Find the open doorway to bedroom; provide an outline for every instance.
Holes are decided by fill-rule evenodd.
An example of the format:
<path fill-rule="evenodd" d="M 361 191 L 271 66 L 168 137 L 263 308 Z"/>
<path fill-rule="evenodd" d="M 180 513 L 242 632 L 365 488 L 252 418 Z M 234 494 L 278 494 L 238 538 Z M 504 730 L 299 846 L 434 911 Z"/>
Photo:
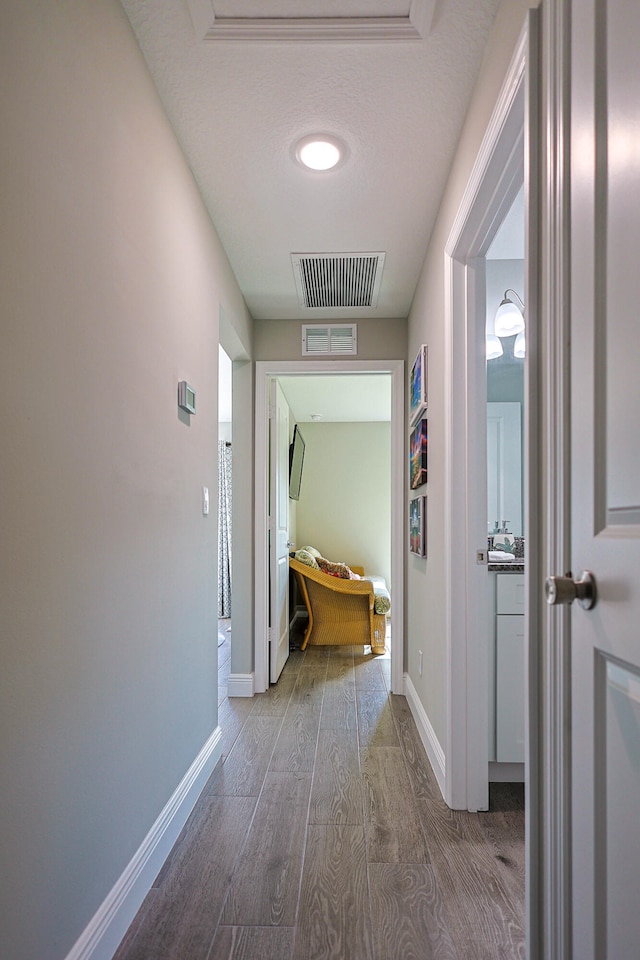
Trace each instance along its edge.
<path fill-rule="evenodd" d="M 294 501 L 290 513 L 287 488 L 287 536 L 280 537 L 298 548 L 311 545 L 328 559 L 350 563 L 365 569 L 365 574 L 380 575 L 391 588 L 393 628 L 387 653 L 387 666 L 393 691 L 402 692 L 402 665 L 403 526 L 402 495 L 404 472 L 403 425 L 404 411 L 404 365 L 402 361 L 332 361 L 256 363 L 256 601 L 255 691 L 260 693 L 272 681 L 270 666 L 271 620 L 276 624 L 279 643 L 283 616 L 274 617 L 271 587 L 275 580 L 270 571 L 270 487 L 274 489 L 274 478 L 270 477 L 269 408 L 273 408 L 274 384 L 282 395 L 286 410 L 274 419 L 287 418 L 287 446 L 296 425 L 304 437 L 307 447 L 300 501 Z M 341 398 L 341 387 L 352 390 L 361 412 Z M 311 387 L 322 382 L 328 406 L 323 413 L 320 396 Z M 374 403 L 374 394 L 386 405 L 384 415 L 372 412 L 380 403 Z M 289 615 L 288 602 L 281 590 L 275 597 Z M 365 385 L 372 376 L 373 395 L 366 400 Z M 363 509 L 373 496 L 379 507 Z M 308 393 L 308 399 L 301 405 L 297 392 Z M 281 518 L 274 518 L 278 532 L 282 524 Z"/>
<path fill-rule="evenodd" d="M 284 376 L 277 379 L 289 411 L 289 434 L 294 455 L 291 463 L 288 513 L 290 552 L 304 551 L 321 555 L 315 559 L 322 569 L 328 564 L 335 578 L 377 577 L 377 586 L 391 588 L 391 378 L 388 373 L 375 374 L 324 376 L 300 375 Z M 289 583 L 290 645 L 292 649 L 314 643 L 321 630 L 318 617 L 323 611 L 319 585 L 308 583 L 309 589 L 316 591 L 316 623 L 310 625 L 306 584 L 299 584 L 299 577 L 292 576 Z M 390 678 L 391 611 L 382 625 L 377 621 L 376 654 Z M 370 629 L 353 624 L 352 640 L 360 639 L 360 627 L 370 641 Z M 326 594 L 326 603 L 337 603 L 337 597 Z M 328 626 L 322 628 L 325 642 L 329 640 Z"/>
<path fill-rule="evenodd" d="M 218 627 L 218 705 L 228 696 L 227 686 L 231 665 L 232 569 L 232 361 L 220 345 L 219 350 L 218 385 L 218 499 L 217 506 L 218 528 L 218 590 L 217 605 Z"/>

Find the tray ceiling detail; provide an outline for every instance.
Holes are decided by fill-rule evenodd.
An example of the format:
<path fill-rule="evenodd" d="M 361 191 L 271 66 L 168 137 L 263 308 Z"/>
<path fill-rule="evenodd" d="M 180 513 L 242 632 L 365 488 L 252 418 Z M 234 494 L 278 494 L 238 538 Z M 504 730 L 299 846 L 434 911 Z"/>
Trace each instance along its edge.
<path fill-rule="evenodd" d="M 436 0 L 316 0 L 312 3 L 308 0 L 187 0 L 198 40 L 206 41 L 344 41 L 355 42 L 420 40 L 429 34 Z"/>

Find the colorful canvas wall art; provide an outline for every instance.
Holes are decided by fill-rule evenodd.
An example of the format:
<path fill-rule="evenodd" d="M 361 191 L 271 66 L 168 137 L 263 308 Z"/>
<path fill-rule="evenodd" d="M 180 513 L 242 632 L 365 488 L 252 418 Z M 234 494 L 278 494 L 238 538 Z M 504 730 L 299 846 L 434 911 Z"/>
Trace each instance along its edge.
<path fill-rule="evenodd" d="M 426 345 L 422 345 L 415 359 L 411 372 L 409 390 L 410 401 L 409 422 L 413 425 L 416 421 L 427 408 L 428 402 L 427 386 L 428 374 L 428 349 Z"/>
<path fill-rule="evenodd" d="M 417 556 L 424 557 L 427 555 L 426 543 L 426 496 L 419 496 L 410 500 L 409 515 L 409 531 L 410 551 Z"/>
<path fill-rule="evenodd" d="M 416 425 L 410 436 L 410 485 L 411 489 L 416 489 L 427 482 L 428 425 L 427 418 L 422 418 Z"/>

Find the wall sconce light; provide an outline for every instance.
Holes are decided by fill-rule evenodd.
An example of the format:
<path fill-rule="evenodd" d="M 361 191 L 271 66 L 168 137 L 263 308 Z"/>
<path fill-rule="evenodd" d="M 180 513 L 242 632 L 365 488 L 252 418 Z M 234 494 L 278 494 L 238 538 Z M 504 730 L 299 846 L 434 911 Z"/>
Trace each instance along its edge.
<path fill-rule="evenodd" d="M 496 359 L 503 355 L 503 348 L 501 340 L 495 333 L 493 320 L 488 315 L 486 322 L 485 342 L 486 346 L 486 361 Z"/>
<path fill-rule="evenodd" d="M 494 332 L 497 337 L 507 337 L 522 333 L 525 329 L 524 312 L 524 303 L 518 295 L 513 289 L 509 288 L 505 292 L 504 297 L 499 306 L 496 312 L 494 322 Z M 519 301 L 520 306 L 516 305 L 512 298 L 507 295 L 510 293 Z"/>
<path fill-rule="evenodd" d="M 514 357 L 520 359 L 524 359 L 526 351 L 525 333 L 524 330 L 517 335 L 514 345 Z"/>

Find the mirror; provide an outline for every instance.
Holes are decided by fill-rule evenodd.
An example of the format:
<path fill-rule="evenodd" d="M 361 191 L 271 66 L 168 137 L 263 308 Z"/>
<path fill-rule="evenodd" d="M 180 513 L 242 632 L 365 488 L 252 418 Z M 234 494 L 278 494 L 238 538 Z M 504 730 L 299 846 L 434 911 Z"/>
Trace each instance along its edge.
<path fill-rule="evenodd" d="M 508 522 L 508 532 L 522 537 L 523 524 L 522 519 L 522 444 L 521 414 L 522 405 L 518 402 L 487 402 L 487 473 L 488 505 L 488 533 L 493 534 L 496 524 L 500 529 L 504 520 Z"/>
<path fill-rule="evenodd" d="M 524 358 L 516 356 L 516 335 L 495 337 L 502 351 L 501 355 L 487 361 L 487 431 L 488 535 L 492 534 L 497 521 L 501 528 L 503 519 L 508 521 L 508 531 L 515 536 L 523 536 L 523 452 Z M 496 311 L 507 290 L 513 290 L 520 300 L 524 300 L 524 194 L 521 188 L 486 255 L 486 330 L 493 334 Z"/>

